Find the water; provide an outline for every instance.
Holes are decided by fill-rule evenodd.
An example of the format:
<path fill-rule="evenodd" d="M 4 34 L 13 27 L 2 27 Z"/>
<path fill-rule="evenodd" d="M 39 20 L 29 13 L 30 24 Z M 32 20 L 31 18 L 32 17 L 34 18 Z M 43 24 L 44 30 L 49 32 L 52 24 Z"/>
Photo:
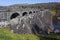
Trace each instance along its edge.
<path fill-rule="evenodd" d="M 54 24 L 54 28 L 56 29 L 60 29 L 60 25 L 56 24 Z"/>

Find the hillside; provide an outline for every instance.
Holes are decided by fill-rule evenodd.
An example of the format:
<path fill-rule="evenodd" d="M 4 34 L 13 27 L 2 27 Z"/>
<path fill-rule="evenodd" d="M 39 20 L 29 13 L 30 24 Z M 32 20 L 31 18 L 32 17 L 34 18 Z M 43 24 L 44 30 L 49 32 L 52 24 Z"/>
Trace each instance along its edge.
<path fill-rule="evenodd" d="M 60 3 L 56 2 L 53 2 L 49 3 L 43 3 L 31 4 L 16 4 L 8 6 L 0 6 L 0 10 L 2 9 L 6 9 L 15 8 L 19 8 L 17 9 L 22 8 L 41 8 L 39 9 L 43 8 L 46 9 L 55 10 L 56 12 L 60 10 Z"/>

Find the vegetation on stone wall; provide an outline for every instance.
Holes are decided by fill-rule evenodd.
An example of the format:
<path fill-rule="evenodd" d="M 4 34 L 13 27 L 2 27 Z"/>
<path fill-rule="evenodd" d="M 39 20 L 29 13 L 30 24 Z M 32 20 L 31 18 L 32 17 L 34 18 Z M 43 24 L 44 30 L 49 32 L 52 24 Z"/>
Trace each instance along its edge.
<path fill-rule="evenodd" d="M 56 12 L 54 10 L 50 10 L 51 15 L 54 16 L 56 15 Z"/>

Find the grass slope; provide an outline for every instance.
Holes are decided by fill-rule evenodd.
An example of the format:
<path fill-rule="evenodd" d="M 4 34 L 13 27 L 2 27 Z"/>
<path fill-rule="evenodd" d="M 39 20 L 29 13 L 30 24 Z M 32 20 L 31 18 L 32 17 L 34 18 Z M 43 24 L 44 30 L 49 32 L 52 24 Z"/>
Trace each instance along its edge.
<path fill-rule="evenodd" d="M 9 32 L 11 31 L 5 28 L 0 28 L 0 40 L 39 40 L 39 37 L 37 35 L 31 34 L 16 34 Z"/>
<path fill-rule="evenodd" d="M 4 28 L 0 28 L 0 40 L 60 40 L 60 34 L 52 34 L 48 35 L 44 34 L 37 35 L 31 34 L 15 34 L 9 31 L 11 30 Z"/>

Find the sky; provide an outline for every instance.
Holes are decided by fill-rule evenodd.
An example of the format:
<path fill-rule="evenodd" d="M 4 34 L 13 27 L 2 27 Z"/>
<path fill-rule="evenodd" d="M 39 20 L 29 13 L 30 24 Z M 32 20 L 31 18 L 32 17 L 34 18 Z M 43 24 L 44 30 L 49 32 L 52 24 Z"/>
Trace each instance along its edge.
<path fill-rule="evenodd" d="M 14 4 L 30 4 L 41 3 L 53 2 L 60 2 L 60 0 L 0 0 L 0 6 L 6 6 Z"/>

